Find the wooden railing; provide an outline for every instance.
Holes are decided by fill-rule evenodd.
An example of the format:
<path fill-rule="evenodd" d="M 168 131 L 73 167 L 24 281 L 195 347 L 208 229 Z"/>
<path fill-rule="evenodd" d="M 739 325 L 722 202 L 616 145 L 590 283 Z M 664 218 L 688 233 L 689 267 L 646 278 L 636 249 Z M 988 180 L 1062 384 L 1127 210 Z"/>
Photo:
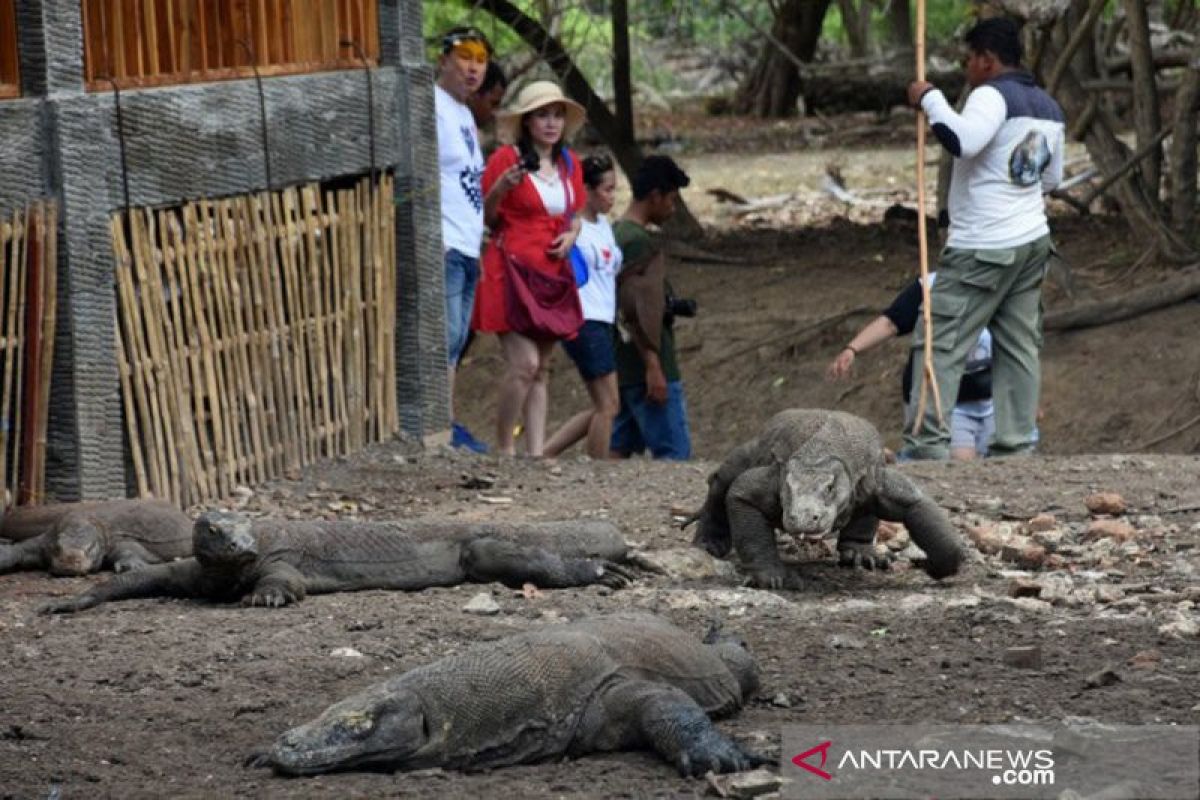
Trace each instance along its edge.
<path fill-rule="evenodd" d="M 0 0 L 0 98 L 12 98 L 20 95 L 19 65 L 17 42 L 17 33 L 15 21 L 15 0 Z"/>
<path fill-rule="evenodd" d="M 362 66 L 363 55 L 372 64 L 378 59 L 378 0 L 83 0 L 86 80 L 89 90 L 111 90 L 113 81 L 122 88 L 211 81 L 252 76 L 255 65 L 263 75 L 293 74 Z"/>

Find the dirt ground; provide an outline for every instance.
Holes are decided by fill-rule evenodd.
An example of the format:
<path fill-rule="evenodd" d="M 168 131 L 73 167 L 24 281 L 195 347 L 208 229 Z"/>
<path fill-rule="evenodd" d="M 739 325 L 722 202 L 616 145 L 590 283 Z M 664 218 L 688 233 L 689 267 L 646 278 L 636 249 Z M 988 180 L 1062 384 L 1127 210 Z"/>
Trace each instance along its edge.
<path fill-rule="evenodd" d="M 747 637 L 763 672 L 761 697 L 721 727 L 747 745 L 778 755 L 782 725 L 804 722 L 1056 720 L 1075 715 L 1113 722 L 1196 722 L 1200 703 L 1200 665 L 1195 640 L 1196 541 L 1200 506 L 1200 460 L 1192 456 L 1081 456 L 907 468 L 951 513 L 962 529 L 1006 532 L 1037 512 L 1053 514 L 1061 539 L 1040 570 L 1022 571 L 999 556 L 978 556 L 960 576 L 936 585 L 902 555 L 892 572 L 854 574 L 811 552 L 808 588 L 797 593 L 741 589 L 735 576 L 673 577 L 644 574 L 632 588 L 547 591 L 532 599 L 503 587 L 466 586 L 411 594 L 372 592 L 318 596 L 280 611 L 153 599 L 115 603 L 63 618 L 38 616 L 34 610 L 48 598 L 78 592 L 95 579 L 55 579 L 32 573 L 0 577 L 0 797 L 41 798 L 61 786 L 61 797 L 494 797 L 692 797 L 706 794 L 704 781 L 683 779 L 648 753 L 614 754 L 472 775 L 434 771 L 400 775 L 344 774 L 291 781 L 241 767 L 241 760 L 285 730 L 362 687 L 474 643 L 588 614 L 634 608 L 660 613 L 700 635 L 714 618 Z M 303 480 L 263 486 L 244 506 L 248 511 L 295 516 L 517 518 L 609 517 L 619 522 L 631 543 L 658 557 L 687 543 L 672 522 L 672 514 L 700 503 L 709 464 L 502 461 L 450 452 L 423 452 L 399 442 L 308 471 Z M 1135 536 L 1118 547 L 1086 544 L 1084 496 L 1100 489 L 1121 492 Z M 1017 646 L 1040 646 L 1043 664 L 1032 671 L 1005 665 L 1005 650 Z M 471 616 L 461 608 L 480 591 L 490 592 L 501 609 L 495 617 Z M 1008 596 L 1020 576 L 1044 583 L 1043 599 Z M 1109 667 L 1120 678 L 1112 685 L 1087 689 L 1087 676 Z M 1052 576 L 1077 588 L 1051 594 Z M 362 657 L 336 657 L 338 648 L 351 648 Z"/>
<path fill-rule="evenodd" d="M 1043 455 L 1028 460 L 904 466 L 951 514 L 959 529 L 991 553 L 975 555 L 963 574 L 937 585 L 918 570 L 901 534 L 887 545 L 899 555 L 895 569 L 882 574 L 839 571 L 819 548 L 807 549 L 809 586 L 798 593 L 741 589 L 737 576 L 710 564 L 671 576 L 643 574 L 632 588 L 547 591 L 533 598 L 502 587 L 467 586 L 409 594 L 369 592 L 311 597 L 295 607 L 271 611 L 162 600 L 120 602 L 62 618 L 35 614 L 46 599 L 78 592 L 98 578 L 52 579 L 40 574 L 0 576 L 0 797 L 562 797 L 704 797 L 706 782 L 682 779 L 649 753 L 614 754 L 488 773 L 347 774 L 288 781 L 240 764 L 287 728 L 362 687 L 478 642 L 588 614 L 634 608 L 659 612 L 700 635 L 714 618 L 746 637 L 763 671 L 763 692 L 740 715 L 719 725 L 747 745 L 779 756 L 782 726 L 803 722 L 1060 720 L 1071 715 L 1115 722 L 1197 722 L 1200 717 L 1200 657 L 1196 646 L 1200 521 L 1200 428 L 1191 427 L 1150 448 L 1142 446 L 1196 418 L 1200 353 L 1194 343 L 1197 309 L 1194 302 L 1104 328 L 1046 336 Z M 882 226 L 879 206 L 852 209 L 815 198 L 825 162 L 839 160 L 851 189 L 866 192 L 868 176 L 899 176 L 906 166 L 901 154 L 823 150 L 821 154 L 699 155 L 680 157 L 697 180 L 689 191 L 710 235 L 693 245 L 732 263 L 684 261 L 672 268 L 676 287 L 699 301 L 700 315 L 679 323 L 679 343 L 698 461 L 684 464 L 594 463 L 571 454 L 555 462 L 506 461 L 395 441 L 350 459 L 313 466 L 301 480 L 258 487 L 242 504 L 249 512 L 304 517 L 611 518 L 633 545 L 665 559 L 688 542 L 672 517 L 699 504 L 713 463 L 777 409 L 793 406 L 837 407 L 868 417 L 896 444 L 903 342 L 863 356 L 850 383 L 833 385 L 822 378 L 828 359 L 916 273 L 915 234 Z M 1152 268 L 1124 275 L 1139 245 L 1108 220 L 1060 216 L 1054 227 L 1083 299 L 1161 277 Z M 752 197 L 797 190 L 817 223 L 778 231 L 769 218 L 733 220 L 704 192 L 718 185 Z M 498 355 L 486 338 L 473 349 L 460 384 L 460 418 L 489 439 Z M 552 384 L 552 421 L 563 419 L 586 403 L 578 378 L 560 353 Z M 1095 491 L 1119 492 L 1129 508 L 1114 527 L 1096 526 L 1083 501 Z M 1006 649 L 1039 646 L 1041 668 L 1019 669 L 1005 663 Z M 496 616 L 474 616 L 461 610 L 481 590 L 501 606 Z M 1060 286 L 1051 285 L 1048 306 L 1067 303 Z M 1038 513 L 1055 519 L 1029 527 Z"/>

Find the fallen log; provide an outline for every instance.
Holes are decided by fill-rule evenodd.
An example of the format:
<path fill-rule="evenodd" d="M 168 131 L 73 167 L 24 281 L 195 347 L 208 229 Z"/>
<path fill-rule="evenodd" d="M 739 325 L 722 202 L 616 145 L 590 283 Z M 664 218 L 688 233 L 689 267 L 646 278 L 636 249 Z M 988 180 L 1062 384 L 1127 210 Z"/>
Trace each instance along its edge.
<path fill-rule="evenodd" d="M 1144 313 L 1173 305 L 1187 300 L 1200 294 L 1200 263 L 1191 265 L 1188 271 L 1171 280 L 1131 291 L 1118 298 L 1054 311 L 1044 317 L 1043 328 L 1047 331 L 1056 330 L 1065 331 L 1100 326 L 1138 316 Z"/>

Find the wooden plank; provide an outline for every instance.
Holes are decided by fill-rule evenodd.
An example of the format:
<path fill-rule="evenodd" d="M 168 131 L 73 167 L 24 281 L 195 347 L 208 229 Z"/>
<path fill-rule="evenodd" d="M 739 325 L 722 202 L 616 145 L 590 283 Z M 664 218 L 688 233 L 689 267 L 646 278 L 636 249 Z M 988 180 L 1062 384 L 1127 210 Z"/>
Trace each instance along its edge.
<path fill-rule="evenodd" d="M 18 44 L 14 0 L 0 0 L 0 84 L 19 87 L 20 81 L 19 73 Z"/>
<path fill-rule="evenodd" d="M 0 484 L 8 472 L 9 454 L 9 432 L 12 426 L 13 405 L 12 388 L 15 381 L 17 336 L 19 332 L 16 326 L 16 294 L 19 277 L 24 270 L 24 240 L 27 233 L 24 213 L 19 210 L 14 212 L 9 230 L 7 249 L 8 255 L 3 276 L 3 295 L 2 314 L 3 345 L 0 351 L 4 355 L 3 382 L 0 388 Z M 8 506 L 11 502 L 5 497 L 4 507 Z"/>
<path fill-rule="evenodd" d="M 16 290 L 17 307 L 15 325 L 16 336 L 10 338 L 11 347 L 6 354 L 6 360 L 15 361 L 16 380 L 12 393 L 12 416 L 5 415 L 4 419 L 10 420 L 12 454 L 10 471 L 12 476 L 9 486 L 9 502 L 16 503 L 19 498 L 19 479 L 21 470 L 23 429 L 25 423 L 21 405 L 26 378 L 25 371 L 25 342 L 28 336 L 26 322 L 28 277 L 38 244 L 30 217 L 34 209 L 27 209 L 25 219 L 24 251 L 22 260 L 18 263 L 16 273 L 18 278 Z M 9 398 L 6 391 L 6 403 Z"/>

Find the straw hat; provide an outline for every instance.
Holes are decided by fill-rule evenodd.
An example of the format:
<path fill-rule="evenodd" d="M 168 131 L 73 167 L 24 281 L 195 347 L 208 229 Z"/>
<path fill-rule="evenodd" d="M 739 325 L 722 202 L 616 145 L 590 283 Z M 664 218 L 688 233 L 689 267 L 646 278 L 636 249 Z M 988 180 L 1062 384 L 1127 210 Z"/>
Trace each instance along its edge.
<path fill-rule="evenodd" d="M 522 117 L 529 112 L 557 103 L 563 104 L 566 112 L 563 140 L 568 140 L 581 128 L 586 120 L 586 112 L 582 106 L 564 95 L 560 86 L 552 81 L 535 81 L 523 87 L 511 104 L 505 109 L 497 114 L 496 131 L 498 138 L 505 143 L 515 143 L 520 135 Z"/>

